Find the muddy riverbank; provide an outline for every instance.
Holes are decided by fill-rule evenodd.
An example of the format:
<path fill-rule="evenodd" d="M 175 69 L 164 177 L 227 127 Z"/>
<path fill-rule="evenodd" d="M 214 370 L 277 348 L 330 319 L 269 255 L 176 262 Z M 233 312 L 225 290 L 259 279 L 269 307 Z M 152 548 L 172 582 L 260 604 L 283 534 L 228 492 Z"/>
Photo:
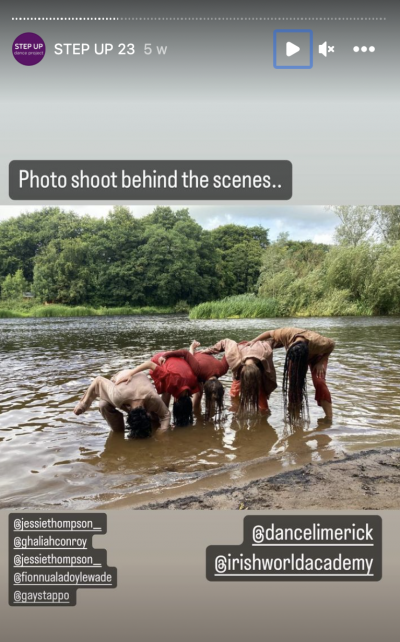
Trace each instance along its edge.
<path fill-rule="evenodd" d="M 286 509 L 373 510 L 400 509 L 400 448 L 386 448 L 360 452 L 323 463 L 311 463 L 296 470 L 254 480 L 244 485 L 228 487 L 157 503 L 144 504 L 140 509 L 169 509 L 238 510 Z"/>

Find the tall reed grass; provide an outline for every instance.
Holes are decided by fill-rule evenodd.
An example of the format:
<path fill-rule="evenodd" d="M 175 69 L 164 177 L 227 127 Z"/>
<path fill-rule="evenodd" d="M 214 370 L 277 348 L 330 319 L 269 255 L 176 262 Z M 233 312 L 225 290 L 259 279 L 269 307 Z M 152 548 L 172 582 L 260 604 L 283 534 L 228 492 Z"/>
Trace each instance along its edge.
<path fill-rule="evenodd" d="M 371 308 L 358 302 L 351 302 L 347 291 L 333 290 L 321 299 L 304 305 L 293 297 L 291 301 L 271 298 L 258 297 L 254 295 L 243 295 L 228 297 L 222 300 L 202 303 L 190 310 L 190 319 L 254 318 L 299 317 L 360 316 L 370 316 L 374 313 Z"/>
<path fill-rule="evenodd" d="M 254 295 L 249 294 L 229 297 L 222 300 L 202 303 L 192 309 L 189 315 L 191 319 L 213 319 L 236 318 L 269 318 L 278 316 L 278 302 L 272 298 L 259 298 Z"/>
<path fill-rule="evenodd" d="M 22 318 L 26 316 L 25 314 L 19 312 L 13 311 L 6 309 L 0 309 L 0 319 L 13 318 Z"/>

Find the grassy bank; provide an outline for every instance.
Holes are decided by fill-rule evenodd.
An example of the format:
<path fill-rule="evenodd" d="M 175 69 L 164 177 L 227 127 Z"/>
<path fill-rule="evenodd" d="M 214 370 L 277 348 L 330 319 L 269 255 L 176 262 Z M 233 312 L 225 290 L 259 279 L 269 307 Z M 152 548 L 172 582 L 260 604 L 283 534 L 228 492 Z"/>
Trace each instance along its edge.
<path fill-rule="evenodd" d="M 263 318 L 286 317 L 361 316 L 372 316 L 372 310 L 360 304 L 349 301 L 346 293 L 336 291 L 329 296 L 306 306 L 298 305 L 298 302 L 293 302 L 292 308 L 288 310 L 288 305 L 282 306 L 282 302 L 273 298 L 258 297 L 252 294 L 229 297 L 221 300 L 202 303 L 190 310 L 190 319 L 213 319 L 236 318 Z"/>
<path fill-rule="evenodd" d="M 328 296 L 305 306 L 293 300 L 292 306 L 288 308 L 287 302 L 283 305 L 282 301 L 274 298 L 260 297 L 251 294 L 234 296 L 215 301 L 201 303 L 190 310 L 189 315 L 191 319 L 263 318 L 286 317 L 318 317 L 341 316 L 372 316 L 373 312 L 370 308 L 348 300 L 346 293 L 335 291 Z M 110 316 L 164 315 L 182 313 L 187 313 L 189 309 L 178 306 L 168 307 L 145 306 L 141 307 L 108 307 L 95 308 L 86 306 L 55 305 L 25 306 L 12 306 L 0 308 L 0 319 L 15 318 L 44 318 Z"/>
<path fill-rule="evenodd" d="M 250 295 L 239 295 L 226 298 L 216 301 L 202 303 L 193 308 L 190 312 L 190 319 L 213 319 L 236 318 L 269 318 L 277 316 L 278 306 L 277 301 L 271 298 L 260 298 Z"/>
<path fill-rule="evenodd" d="M 107 316 L 115 316 L 154 315 L 173 314 L 177 312 L 176 308 L 164 307 L 154 307 L 150 306 L 134 308 L 132 307 L 108 308 L 104 307 L 96 309 L 84 306 L 77 306 L 73 307 L 61 305 L 49 305 L 47 306 L 38 306 L 25 309 L 13 310 L 15 309 L 0 309 L 0 318 L 35 318 L 70 317 Z"/>

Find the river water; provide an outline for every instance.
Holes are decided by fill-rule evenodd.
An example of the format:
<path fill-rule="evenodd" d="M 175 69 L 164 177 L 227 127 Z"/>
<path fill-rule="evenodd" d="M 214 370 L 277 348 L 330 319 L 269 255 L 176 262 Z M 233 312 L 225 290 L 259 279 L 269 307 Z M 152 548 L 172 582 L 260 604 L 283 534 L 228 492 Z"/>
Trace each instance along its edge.
<path fill-rule="evenodd" d="M 81 509 L 119 507 L 217 487 L 227 483 L 239 483 L 258 475 L 267 475 L 314 462 L 330 460 L 344 453 L 385 446 L 400 446 L 400 324 L 397 318 L 323 318 L 256 320 L 226 320 L 192 321 L 183 316 L 169 317 L 101 317 L 93 318 L 0 320 L 0 354 L 2 369 L 0 397 L 0 506 L 4 508 Z M 334 419 L 331 425 L 321 422 L 322 412 L 313 399 L 314 388 L 309 380 L 310 424 L 289 431 L 283 420 L 281 390 L 284 350 L 274 351 L 279 386 L 270 399 L 271 414 L 239 422 L 230 406 L 228 391 L 231 375 L 226 375 L 226 411 L 223 421 L 206 423 L 200 418 L 190 427 L 177 429 L 160 438 L 135 441 L 110 432 L 97 409 L 97 402 L 84 416 L 76 417 L 71 410 L 96 375 L 110 376 L 123 368 L 136 365 L 159 350 L 187 347 L 194 338 L 206 347 L 225 337 L 240 340 L 253 338 L 264 330 L 290 325 L 313 329 L 336 340 L 336 348 L 329 361 L 327 381 L 333 397 Z"/>

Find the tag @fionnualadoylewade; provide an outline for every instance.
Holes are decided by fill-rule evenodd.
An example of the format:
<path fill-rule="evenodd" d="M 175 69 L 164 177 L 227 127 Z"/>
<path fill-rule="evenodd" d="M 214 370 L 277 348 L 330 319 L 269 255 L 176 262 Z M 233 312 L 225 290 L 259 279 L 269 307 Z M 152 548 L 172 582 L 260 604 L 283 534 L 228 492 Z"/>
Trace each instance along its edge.
<path fill-rule="evenodd" d="M 94 535 L 101 535 L 107 533 L 107 515 L 102 513 L 12 513 L 9 516 L 9 606 L 76 606 L 78 588 L 115 588 L 117 584 L 117 568 L 107 566 L 107 550 L 93 548 L 92 539 Z"/>

